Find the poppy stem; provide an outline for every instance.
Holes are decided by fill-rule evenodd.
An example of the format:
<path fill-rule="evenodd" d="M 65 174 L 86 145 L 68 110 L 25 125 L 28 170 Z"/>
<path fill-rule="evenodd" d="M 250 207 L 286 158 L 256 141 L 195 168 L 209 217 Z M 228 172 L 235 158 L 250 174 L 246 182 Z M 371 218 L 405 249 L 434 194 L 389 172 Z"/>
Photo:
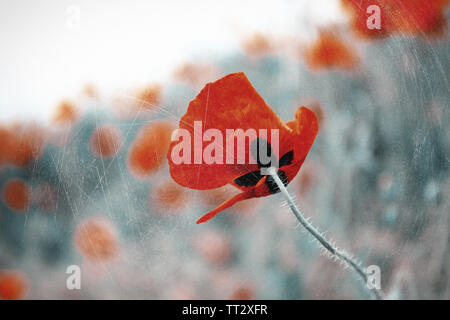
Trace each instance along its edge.
<path fill-rule="evenodd" d="M 303 215 L 297 207 L 282 181 L 279 177 L 275 168 L 269 168 L 268 171 L 276 183 L 281 192 L 286 199 L 292 211 L 302 226 L 333 255 L 345 263 L 353 268 L 359 276 L 363 279 L 364 283 L 367 283 L 368 278 L 366 273 L 357 262 L 352 259 L 349 255 L 342 251 L 341 251 L 328 242 L 320 233 Z M 383 300 L 383 295 L 381 291 L 375 288 L 370 290 L 374 297 L 379 300 Z"/>

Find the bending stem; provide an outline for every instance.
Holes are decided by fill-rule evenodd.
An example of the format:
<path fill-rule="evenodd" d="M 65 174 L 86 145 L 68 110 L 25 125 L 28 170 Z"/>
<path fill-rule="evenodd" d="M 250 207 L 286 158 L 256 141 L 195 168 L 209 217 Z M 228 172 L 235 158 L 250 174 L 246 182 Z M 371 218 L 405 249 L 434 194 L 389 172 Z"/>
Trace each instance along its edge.
<path fill-rule="evenodd" d="M 340 251 L 327 241 L 312 224 L 310 224 L 297 207 L 282 181 L 279 177 L 275 168 L 268 168 L 269 172 L 273 178 L 281 192 L 286 199 L 292 211 L 302 226 L 316 239 L 332 254 L 346 263 L 352 267 L 363 280 L 367 284 L 367 275 L 361 267 L 349 256 L 345 253 Z M 377 289 L 375 288 L 370 290 L 375 297 L 375 298 L 382 301 L 382 293 Z"/>

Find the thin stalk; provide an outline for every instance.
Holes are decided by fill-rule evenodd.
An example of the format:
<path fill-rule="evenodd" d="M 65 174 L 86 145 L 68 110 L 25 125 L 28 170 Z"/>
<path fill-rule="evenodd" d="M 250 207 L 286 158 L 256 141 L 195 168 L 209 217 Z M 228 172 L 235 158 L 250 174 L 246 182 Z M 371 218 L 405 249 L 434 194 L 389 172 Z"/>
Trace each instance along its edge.
<path fill-rule="evenodd" d="M 333 255 L 348 265 L 352 267 L 355 272 L 360 276 L 365 283 L 367 283 L 367 275 L 364 271 L 350 256 L 343 252 L 338 249 L 328 242 L 320 233 L 303 215 L 297 207 L 289 193 L 283 183 L 279 177 L 275 168 L 269 168 L 268 171 L 276 183 L 281 192 L 286 199 L 290 208 L 302 226 L 318 241 L 323 245 L 326 250 L 327 250 Z M 370 290 L 372 294 L 376 299 L 380 300 L 384 299 L 381 291 L 375 288 Z"/>

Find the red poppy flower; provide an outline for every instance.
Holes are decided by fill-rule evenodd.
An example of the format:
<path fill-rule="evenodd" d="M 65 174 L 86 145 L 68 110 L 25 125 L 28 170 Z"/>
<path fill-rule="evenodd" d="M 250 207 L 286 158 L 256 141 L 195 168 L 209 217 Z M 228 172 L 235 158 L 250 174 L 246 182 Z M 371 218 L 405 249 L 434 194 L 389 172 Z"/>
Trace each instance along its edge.
<path fill-rule="evenodd" d="M 352 21 L 351 22 L 353 27 L 358 34 L 364 37 L 373 38 L 378 38 L 387 36 L 392 33 L 397 33 L 427 35 L 438 35 L 444 32 L 446 27 L 445 9 L 449 2 L 448 0 L 409 0 L 405 1 L 393 0 L 342 0 L 343 6 L 350 12 Z M 380 29 L 369 29 L 367 26 L 367 19 L 371 16 L 367 12 L 367 8 L 372 5 L 377 5 L 380 9 Z"/>
<path fill-rule="evenodd" d="M 189 199 L 189 191 L 177 184 L 171 180 L 167 180 L 160 183 L 154 188 L 150 192 L 150 197 L 149 206 L 152 210 L 155 202 L 159 210 L 160 211 L 164 211 L 164 213 L 175 213 L 183 209 L 188 205 Z"/>
<path fill-rule="evenodd" d="M 196 90 L 202 87 L 204 83 L 211 81 L 217 78 L 222 74 L 218 67 L 211 63 L 194 63 L 188 62 L 181 65 L 174 71 L 173 76 L 175 80 L 186 85 L 187 85 Z"/>
<path fill-rule="evenodd" d="M 20 179 L 12 179 L 7 181 L 3 187 L 3 199 L 7 206 L 12 209 L 18 212 L 23 212 L 28 210 L 30 203 L 30 191 L 27 183 Z"/>
<path fill-rule="evenodd" d="M 28 165 L 35 160 L 41 155 L 46 139 L 46 134 L 43 128 L 34 124 L 22 124 L 18 123 L 8 127 L 0 127 L 0 164 L 4 163 L 23 167 Z"/>
<path fill-rule="evenodd" d="M 197 223 L 206 222 L 220 212 L 237 202 L 246 199 L 265 196 L 279 192 L 278 187 L 271 176 L 262 175 L 261 170 L 264 166 L 258 161 L 249 161 L 251 156 L 255 159 L 248 147 L 261 137 L 258 129 L 277 129 L 279 134 L 278 149 L 279 158 L 278 165 L 278 174 L 283 182 L 287 185 L 296 175 L 304 161 L 312 145 L 318 130 L 317 120 L 313 112 L 305 107 L 301 107 L 296 111 L 295 120 L 286 123 L 276 115 L 257 92 L 243 73 L 233 73 L 212 83 L 207 84 L 189 105 L 186 113 L 180 120 L 179 128 L 186 130 L 190 133 L 191 152 L 190 156 L 193 160 L 200 147 L 201 155 L 210 142 L 203 142 L 195 147 L 194 135 L 195 121 L 202 121 L 202 132 L 211 129 L 219 130 L 223 137 L 226 137 L 226 129 L 256 130 L 257 135 L 255 140 L 246 139 L 245 150 L 245 163 L 238 165 L 238 161 L 207 164 L 203 163 L 175 163 L 172 158 L 172 152 L 177 145 L 179 141 L 172 141 L 167 155 L 172 178 L 179 184 L 192 189 L 205 190 L 217 188 L 230 184 L 242 191 L 199 219 Z M 225 158 L 230 154 L 228 149 L 224 138 L 221 146 L 226 152 Z M 269 133 L 266 138 L 269 151 L 272 143 Z M 233 155 L 237 155 L 235 143 Z"/>
<path fill-rule="evenodd" d="M 142 108 L 151 109 L 157 109 L 157 105 L 160 103 L 162 95 L 162 87 L 158 84 L 152 84 L 145 88 L 140 92 L 139 93 L 137 97 L 142 103 L 140 103 L 140 107 Z"/>
<path fill-rule="evenodd" d="M 55 124 L 64 125 L 71 124 L 75 123 L 79 116 L 79 113 L 77 109 L 74 104 L 69 101 L 65 100 L 64 99 L 57 107 L 53 116 L 53 121 Z"/>
<path fill-rule="evenodd" d="M 82 91 L 83 94 L 87 97 L 93 99 L 99 99 L 99 93 L 95 85 L 94 85 L 90 83 L 86 85 L 85 85 Z"/>
<path fill-rule="evenodd" d="M 246 38 L 241 44 L 243 49 L 247 55 L 252 56 L 263 56 L 271 53 L 275 51 L 277 46 L 274 43 L 272 39 L 265 35 L 260 33 L 256 33 L 251 36 Z"/>
<path fill-rule="evenodd" d="M 108 158 L 116 155 L 119 151 L 121 147 L 122 143 L 122 135 L 120 131 L 115 127 L 111 125 L 107 125 L 97 128 L 92 134 L 90 140 L 90 147 L 91 151 L 96 157 L 103 158 Z"/>
<path fill-rule="evenodd" d="M 24 298 L 28 290 L 28 281 L 26 275 L 19 271 L 6 271 L 0 270 L 0 300 L 18 300 Z"/>
<path fill-rule="evenodd" d="M 84 221 L 77 226 L 74 235 L 74 243 L 80 253 L 89 260 L 94 261 L 105 261 L 116 257 L 119 251 L 119 245 L 115 228 L 107 218 L 100 216 L 96 216 Z"/>
<path fill-rule="evenodd" d="M 333 68 L 340 69 L 350 69 L 355 67 L 359 64 L 359 59 L 354 48 L 350 46 L 336 34 L 328 30 L 322 30 L 316 41 L 310 46 L 309 46 L 305 52 L 305 59 L 309 67 L 314 70 L 327 69 Z"/>
<path fill-rule="evenodd" d="M 128 157 L 128 166 L 133 175 L 139 178 L 145 178 L 150 174 L 158 170 L 164 164 L 164 156 L 168 149 L 170 142 L 170 136 L 175 126 L 169 121 L 154 121 L 156 122 L 151 122 L 140 129 L 136 137 L 130 147 Z"/>

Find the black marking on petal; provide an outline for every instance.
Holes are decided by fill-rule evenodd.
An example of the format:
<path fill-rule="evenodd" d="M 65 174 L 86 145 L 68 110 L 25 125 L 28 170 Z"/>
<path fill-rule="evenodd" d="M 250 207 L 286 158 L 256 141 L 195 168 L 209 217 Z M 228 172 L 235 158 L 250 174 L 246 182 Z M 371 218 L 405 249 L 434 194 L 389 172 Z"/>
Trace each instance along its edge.
<path fill-rule="evenodd" d="M 294 151 L 292 150 L 286 153 L 280 158 L 279 167 L 282 167 L 291 164 L 294 158 Z"/>
<path fill-rule="evenodd" d="M 238 178 L 237 177 L 234 181 L 236 185 L 241 186 L 255 186 L 264 176 L 261 175 L 260 171 L 254 171 L 243 175 Z"/>

